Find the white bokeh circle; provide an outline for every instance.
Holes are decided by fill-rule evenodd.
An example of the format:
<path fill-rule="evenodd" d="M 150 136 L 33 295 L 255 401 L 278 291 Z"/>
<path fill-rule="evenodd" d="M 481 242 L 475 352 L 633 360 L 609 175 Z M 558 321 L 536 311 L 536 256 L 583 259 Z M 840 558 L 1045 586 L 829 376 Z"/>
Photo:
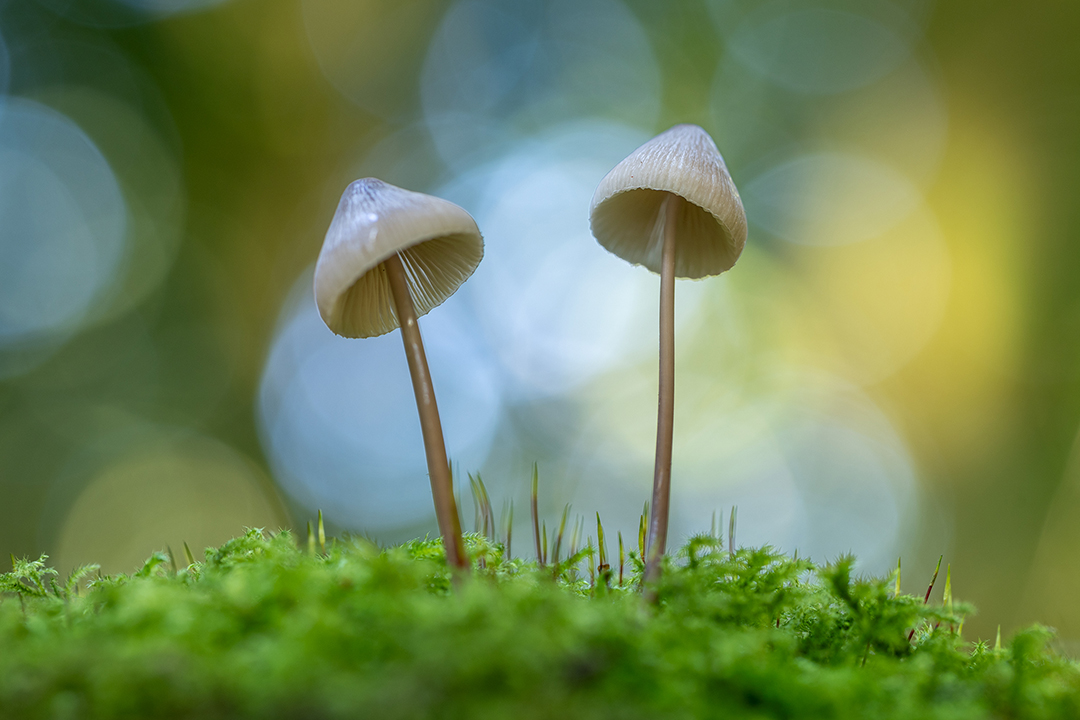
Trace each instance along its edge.
<path fill-rule="evenodd" d="M 262 377 L 257 416 L 263 443 L 277 479 L 288 494 L 311 511 L 321 509 L 331 521 L 348 529 L 378 534 L 421 525 L 434 517 L 424 451 L 414 397 L 399 330 L 377 338 L 350 340 L 336 336 L 323 324 L 312 297 L 310 270 L 299 280 L 286 307 Z M 420 320 L 421 328 L 444 430 L 447 449 L 454 466 L 468 472 L 480 468 L 486 458 L 500 418 L 501 400 L 495 377 L 471 332 L 472 322 L 462 301 L 455 296 Z"/>
<path fill-rule="evenodd" d="M 76 124 L 54 110 L 26 99 L 8 99 L 0 116 L 0 226 L 5 230 L 0 235 L 0 351 L 73 333 L 98 298 L 111 286 L 122 266 L 125 254 L 126 204 L 113 171 L 96 146 Z"/>
<path fill-rule="evenodd" d="M 556 129 L 549 135 L 515 145 L 511 153 L 466 173 L 438 192 L 473 210 L 486 239 L 485 259 L 464 289 L 492 349 L 501 363 L 509 395 L 521 400 L 569 393 L 600 373 L 640 355 L 656 353 L 659 292 L 658 276 L 641 267 L 634 267 L 599 246 L 589 228 L 589 201 L 599 179 L 629 152 L 647 138 L 633 129 L 602 123 L 584 123 Z M 679 324 L 691 324 L 704 284 L 683 281 L 678 287 Z"/>

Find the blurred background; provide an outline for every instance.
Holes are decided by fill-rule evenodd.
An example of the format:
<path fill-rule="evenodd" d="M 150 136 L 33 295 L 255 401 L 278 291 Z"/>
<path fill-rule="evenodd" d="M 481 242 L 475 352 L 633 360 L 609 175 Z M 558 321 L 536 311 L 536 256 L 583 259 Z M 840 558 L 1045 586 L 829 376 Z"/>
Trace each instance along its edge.
<path fill-rule="evenodd" d="M 399 334 L 349 342 L 322 325 L 312 300 L 312 266 L 346 183 L 365 175 L 451 199 L 473 213 L 486 237 L 486 259 L 461 291 L 421 320 L 466 520 L 473 525 L 466 473 L 481 473 L 496 508 L 515 502 L 515 554 L 529 557 L 527 496 L 532 463 L 539 463 L 541 513 L 551 528 L 566 504 L 635 540 L 638 514 L 650 491 L 655 434 L 658 277 L 607 254 L 588 232 L 588 205 L 599 178 L 640 143 L 677 122 L 698 122 L 714 136 L 743 195 L 750 238 L 737 267 L 721 277 L 677 283 L 677 394 L 671 543 L 708 528 L 714 513 L 738 505 L 738 543 L 770 544 L 824 561 L 851 550 L 866 573 L 888 573 L 902 555 L 904 590 L 922 593 L 940 553 L 952 567 L 954 592 L 981 609 L 964 629 L 974 639 L 1039 620 L 1080 641 L 1080 244 L 1080 49 L 1080 7 L 1069 4 L 910 0 L 547 0 L 0 0 L 0 552 L 34 556 L 46 551 L 63 573 L 84 561 L 127 573 L 156 548 L 215 545 L 251 526 L 299 530 L 322 508 L 330 526 L 393 542 L 436 531 L 418 423 Z"/>

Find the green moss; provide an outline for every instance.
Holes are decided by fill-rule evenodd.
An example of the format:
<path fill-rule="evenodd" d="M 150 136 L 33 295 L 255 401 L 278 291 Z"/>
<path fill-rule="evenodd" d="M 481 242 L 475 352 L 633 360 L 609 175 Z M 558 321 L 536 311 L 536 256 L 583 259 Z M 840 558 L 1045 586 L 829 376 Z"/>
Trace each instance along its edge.
<path fill-rule="evenodd" d="M 1004 649 L 963 642 L 957 630 L 969 608 L 958 604 L 950 611 L 895 592 L 890 580 L 853 577 L 851 557 L 824 568 L 762 548 L 723 553 L 712 536 L 695 537 L 665 570 L 656 607 L 645 606 L 635 586 L 641 570 L 636 553 L 629 556 L 625 587 L 617 586 L 618 569 L 598 574 L 595 586 L 569 561 L 554 568 L 501 558 L 501 548 L 476 535 L 467 537 L 471 556 L 484 559 L 472 577 L 453 587 L 438 541 L 424 540 L 384 550 L 358 539 L 331 542 L 325 555 L 298 548 L 291 534 L 254 531 L 207 552 L 205 561 L 176 571 L 170 556 L 159 552 L 136 575 L 98 578 L 80 592 L 77 578 L 61 585 L 42 561 L 16 561 L 14 571 L 0 577 L 0 718 L 503 718 L 987 718 L 1068 718 L 1080 716 L 1080 667 L 1048 650 L 1049 631 L 1037 627 L 1021 633 Z"/>

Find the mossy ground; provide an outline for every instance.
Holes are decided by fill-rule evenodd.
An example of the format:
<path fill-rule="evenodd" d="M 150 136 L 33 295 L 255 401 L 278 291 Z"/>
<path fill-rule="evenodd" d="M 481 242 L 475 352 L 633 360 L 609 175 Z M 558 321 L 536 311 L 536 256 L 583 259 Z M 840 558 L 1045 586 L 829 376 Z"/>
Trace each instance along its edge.
<path fill-rule="evenodd" d="M 337 540 L 318 553 L 298 545 L 290 534 L 251 531 L 177 571 L 166 553 L 158 553 L 136 574 L 60 584 L 41 561 L 17 561 L 14 572 L 0 576 L 0 717 L 7 718 L 472 718 L 1080 718 L 1080 666 L 1048 650 L 1049 631 L 1034 627 L 1001 648 L 963 641 L 958 631 L 966 608 L 924 605 L 922 598 L 896 594 L 892 580 L 853 577 L 850 557 L 824 567 L 764 549 L 723 550 L 712 536 L 694 538 L 664 572 L 656 607 L 644 604 L 637 586 L 641 562 L 630 556 L 622 588 L 616 571 L 594 576 L 567 563 L 554 567 L 501 557 L 501 547 L 475 534 L 467 542 L 478 567 L 454 588 L 438 541 L 425 540 L 383 550 L 361 539 Z"/>

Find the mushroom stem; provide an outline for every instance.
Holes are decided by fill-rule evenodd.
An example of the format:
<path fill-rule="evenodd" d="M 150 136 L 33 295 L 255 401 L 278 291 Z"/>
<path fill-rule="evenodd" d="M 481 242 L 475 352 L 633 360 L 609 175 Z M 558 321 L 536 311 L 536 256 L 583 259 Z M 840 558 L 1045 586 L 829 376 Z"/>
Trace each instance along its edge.
<path fill-rule="evenodd" d="M 654 478 L 645 580 L 646 586 L 659 578 L 661 570 L 661 559 L 665 552 L 668 526 L 673 435 L 675 356 L 674 324 L 675 308 L 675 293 L 676 221 L 683 199 L 674 193 L 669 193 L 662 204 L 660 216 L 663 227 L 661 270 L 659 335 L 660 339 L 659 368 L 658 420 Z M 650 600 L 656 597 L 650 592 Z"/>
<path fill-rule="evenodd" d="M 404 267 L 399 254 L 395 253 L 383 263 L 388 277 L 396 312 L 398 317 L 414 390 L 422 431 L 430 480 L 438 524 L 445 548 L 447 560 L 452 567 L 467 568 L 468 564 L 461 532 L 460 522 L 453 493 L 452 482 L 435 395 Z"/>

